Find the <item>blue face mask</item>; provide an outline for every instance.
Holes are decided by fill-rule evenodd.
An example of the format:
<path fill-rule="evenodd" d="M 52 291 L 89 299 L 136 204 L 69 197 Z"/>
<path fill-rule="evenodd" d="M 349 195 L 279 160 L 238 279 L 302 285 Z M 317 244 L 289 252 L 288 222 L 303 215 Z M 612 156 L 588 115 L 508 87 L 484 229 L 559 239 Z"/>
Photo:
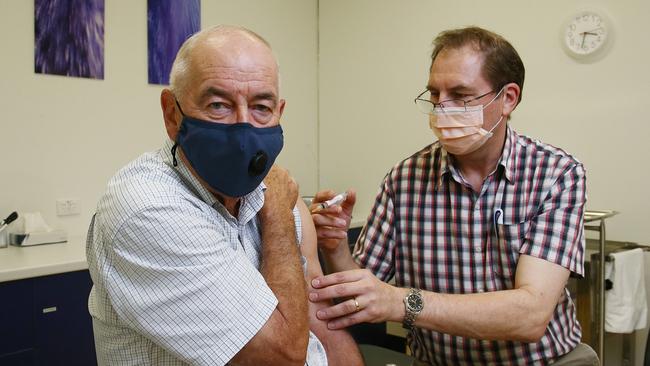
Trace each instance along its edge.
<path fill-rule="evenodd" d="M 177 163 L 175 153 L 176 148 L 180 146 L 186 158 L 197 174 L 214 190 L 231 197 L 241 197 L 253 191 L 264 179 L 283 147 L 283 134 L 280 125 L 266 128 L 257 128 L 248 123 L 227 124 L 200 120 L 189 117 L 184 114 L 177 103 L 183 117 L 172 152 L 175 167 Z"/>

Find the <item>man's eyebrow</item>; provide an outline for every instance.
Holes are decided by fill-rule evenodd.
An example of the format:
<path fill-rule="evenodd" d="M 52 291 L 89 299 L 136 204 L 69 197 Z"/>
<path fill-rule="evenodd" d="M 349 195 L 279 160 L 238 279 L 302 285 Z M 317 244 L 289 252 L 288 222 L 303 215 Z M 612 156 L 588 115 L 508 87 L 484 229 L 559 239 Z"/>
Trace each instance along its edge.
<path fill-rule="evenodd" d="M 271 92 L 263 92 L 258 94 L 257 93 L 254 97 L 254 99 L 272 100 L 273 101 L 277 100 L 277 98 L 275 94 Z"/>
<path fill-rule="evenodd" d="M 226 99 L 233 99 L 233 95 L 225 90 L 214 87 L 209 87 L 203 91 L 200 96 L 200 100 L 203 101 L 213 96 L 217 96 Z M 277 96 L 272 92 L 263 92 L 254 95 L 252 100 L 268 100 L 274 103 L 277 103 Z"/>
<path fill-rule="evenodd" d="M 474 92 L 474 88 L 471 87 L 467 85 L 462 84 L 458 84 L 458 85 L 453 86 L 450 88 L 448 88 L 449 91 L 454 92 Z M 427 90 L 432 91 L 437 91 L 439 90 L 430 84 L 427 85 Z"/>
<path fill-rule="evenodd" d="M 275 93 L 271 92 L 264 92 L 256 94 L 253 96 L 253 100 L 265 100 L 269 101 L 273 103 L 273 105 L 276 105 L 278 99 Z"/>

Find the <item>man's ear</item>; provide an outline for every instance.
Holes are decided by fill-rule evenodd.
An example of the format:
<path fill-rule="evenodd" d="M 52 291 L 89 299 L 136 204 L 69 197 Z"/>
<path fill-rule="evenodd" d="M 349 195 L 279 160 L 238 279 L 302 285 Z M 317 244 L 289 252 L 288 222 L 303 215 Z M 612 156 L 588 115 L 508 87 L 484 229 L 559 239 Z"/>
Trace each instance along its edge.
<path fill-rule="evenodd" d="M 278 111 L 279 111 L 278 120 L 280 120 L 282 116 L 286 103 L 287 102 L 283 99 L 281 99 L 279 100 Z"/>
<path fill-rule="evenodd" d="M 172 141 L 176 141 L 176 135 L 177 135 L 181 119 L 180 117 L 180 113 L 178 110 L 175 97 L 172 92 L 168 89 L 164 89 L 161 93 L 161 105 L 165 126 L 168 136 Z"/>
<path fill-rule="evenodd" d="M 519 86 L 515 83 L 510 83 L 505 85 L 503 90 L 504 98 L 503 115 L 507 118 L 509 118 L 511 113 L 512 113 L 518 104 L 519 100 L 519 96 L 521 91 Z"/>

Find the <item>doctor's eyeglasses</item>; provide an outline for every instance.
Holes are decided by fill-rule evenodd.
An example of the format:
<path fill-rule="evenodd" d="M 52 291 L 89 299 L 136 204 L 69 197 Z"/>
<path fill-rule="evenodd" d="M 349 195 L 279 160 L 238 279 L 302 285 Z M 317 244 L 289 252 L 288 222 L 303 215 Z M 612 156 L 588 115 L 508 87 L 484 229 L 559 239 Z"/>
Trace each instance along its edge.
<path fill-rule="evenodd" d="M 445 108 L 465 108 L 465 110 L 469 107 L 473 106 L 472 102 L 476 101 L 492 93 L 496 92 L 496 90 L 492 90 L 488 92 L 468 100 L 458 99 L 452 99 L 439 102 L 433 102 L 436 98 L 432 96 L 430 90 L 426 90 L 414 99 L 414 101 L 420 111 L 426 114 L 433 114 L 435 111 L 444 112 Z"/>

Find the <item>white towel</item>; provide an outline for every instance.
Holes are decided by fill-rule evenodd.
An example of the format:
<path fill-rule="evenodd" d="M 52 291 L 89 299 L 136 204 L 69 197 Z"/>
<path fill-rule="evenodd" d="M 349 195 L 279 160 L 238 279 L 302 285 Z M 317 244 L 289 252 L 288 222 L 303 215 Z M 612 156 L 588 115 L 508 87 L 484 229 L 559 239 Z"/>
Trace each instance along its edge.
<path fill-rule="evenodd" d="M 646 296 L 644 254 L 641 248 L 611 254 L 614 260 L 606 264 L 606 277 L 612 281 L 614 287 L 607 291 L 605 297 L 605 331 L 615 333 L 630 333 L 638 329 L 646 328 L 648 307 Z"/>

